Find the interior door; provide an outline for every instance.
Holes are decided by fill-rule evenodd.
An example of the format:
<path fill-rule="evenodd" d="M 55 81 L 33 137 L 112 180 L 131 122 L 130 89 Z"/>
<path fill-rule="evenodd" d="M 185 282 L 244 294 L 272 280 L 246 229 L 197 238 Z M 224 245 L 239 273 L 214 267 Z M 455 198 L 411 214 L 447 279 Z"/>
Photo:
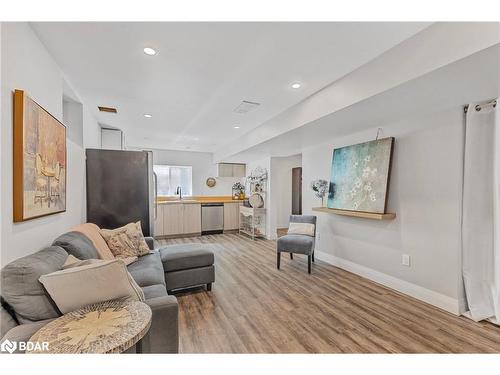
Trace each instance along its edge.
<path fill-rule="evenodd" d="M 302 215 L 302 167 L 292 168 L 292 215 Z"/>

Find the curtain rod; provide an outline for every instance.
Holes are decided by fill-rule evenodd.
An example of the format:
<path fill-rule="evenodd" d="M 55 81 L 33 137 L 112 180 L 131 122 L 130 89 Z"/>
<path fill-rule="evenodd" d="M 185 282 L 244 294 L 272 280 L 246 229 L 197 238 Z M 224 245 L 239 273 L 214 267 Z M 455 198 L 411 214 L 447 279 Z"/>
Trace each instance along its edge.
<path fill-rule="evenodd" d="M 497 104 L 497 100 L 495 99 L 492 100 L 481 104 L 477 104 L 474 108 L 479 112 L 482 109 L 489 106 L 493 106 L 493 108 L 495 108 Z M 465 105 L 464 108 L 464 113 L 467 113 L 469 106 L 470 105 Z"/>

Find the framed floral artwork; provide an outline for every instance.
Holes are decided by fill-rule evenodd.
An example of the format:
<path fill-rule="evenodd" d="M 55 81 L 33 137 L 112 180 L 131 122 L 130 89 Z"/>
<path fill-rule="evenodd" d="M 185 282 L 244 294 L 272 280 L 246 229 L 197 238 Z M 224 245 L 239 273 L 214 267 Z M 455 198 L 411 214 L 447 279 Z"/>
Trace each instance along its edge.
<path fill-rule="evenodd" d="M 333 153 L 328 200 L 327 204 L 328 208 L 375 213 L 386 213 L 386 208 L 394 141 L 393 137 L 381 139 L 335 149 Z"/>
<path fill-rule="evenodd" d="M 66 127 L 58 120 L 28 96 L 21 90 L 14 90 L 14 131 L 13 156 L 14 160 L 13 213 L 14 223 L 66 211 L 66 172 L 67 168 L 66 145 Z"/>

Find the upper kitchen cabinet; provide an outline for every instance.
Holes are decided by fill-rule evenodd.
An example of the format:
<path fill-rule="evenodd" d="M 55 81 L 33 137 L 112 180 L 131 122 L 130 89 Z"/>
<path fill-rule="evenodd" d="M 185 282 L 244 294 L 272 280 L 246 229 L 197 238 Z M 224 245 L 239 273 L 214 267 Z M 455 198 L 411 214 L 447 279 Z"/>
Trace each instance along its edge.
<path fill-rule="evenodd" d="M 101 128 L 101 148 L 111 150 L 123 150 L 123 133 L 121 130 L 117 129 Z"/>
<path fill-rule="evenodd" d="M 219 163 L 218 166 L 218 177 L 235 177 L 239 178 L 247 176 L 246 175 L 246 166 L 245 164 L 235 163 Z"/>

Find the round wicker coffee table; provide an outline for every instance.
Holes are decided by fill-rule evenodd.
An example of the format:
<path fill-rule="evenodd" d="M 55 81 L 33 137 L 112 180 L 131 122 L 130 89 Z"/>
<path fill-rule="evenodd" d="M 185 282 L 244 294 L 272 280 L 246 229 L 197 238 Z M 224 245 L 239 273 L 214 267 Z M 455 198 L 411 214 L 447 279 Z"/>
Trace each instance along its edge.
<path fill-rule="evenodd" d="M 148 331 L 151 324 L 152 314 L 150 307 L 145 303 L 137 301 L 112 300 L 87 306 L 81 309 L 68 313 L 45 325 L 30 338 L 30 342 L 36 342 L 41 345 L 32 345 L 36 348 L 25 353 L 65 353 L 69 354 L 84 353 L 121 353 L 136 344 L 137 352 L 142 352 L 142 346 L 140 341 Z M 48 343 L 48 350 L 41 350 L 42 343 Z"/>

